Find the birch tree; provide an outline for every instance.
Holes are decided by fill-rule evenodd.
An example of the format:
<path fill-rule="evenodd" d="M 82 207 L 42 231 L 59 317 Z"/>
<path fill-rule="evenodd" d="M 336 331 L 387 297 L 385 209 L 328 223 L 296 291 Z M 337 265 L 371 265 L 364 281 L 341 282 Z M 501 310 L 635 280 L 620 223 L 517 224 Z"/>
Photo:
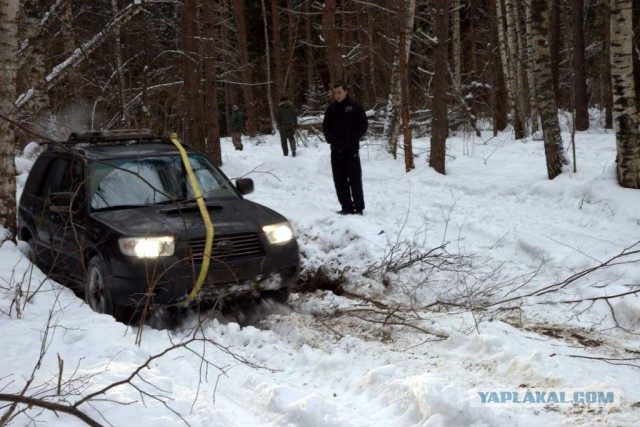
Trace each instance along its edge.
<path fill-rule="evenodd" d="M 388 134 L 388 146 L 389 152 L 395 159 L 397 154 L 397 147 L 401 126 L 401 112 L 403 101 L 402 92 L 403 78 L 409 79 L 408 72 L 403 76 L 402 63 L 407 64 L 410 52 L 413 28 L 415 16 L 415 0 L 403 0 L 401 7 L 400 39 L 393 62 L 387 111 Z"/>
<path fill-rule="evenodd" d="M 512 122 L 516 139 L 521 139 L 525 137 L 525 130 L 522 118 L 521 110 L 518 99 L 519 93 L 519 75 L 517 72 L 517 45 L 515 25 L 515 20 L 506 14 L 504 0 L 496 0 L 498 31 L 501 58 L 505 76 Z M 510 4 L 511 0 L 506 0 L 506 10 L 513 10 Z"/>
<path fill-rule="evenodd" d="M 17 69 L 18 63 L 17 57 L 18 41 L 18 24 L 19 0 L 0 0 L 0 114 L 11 120 L 15 113 L 13 102 L 15 98 Z M 14 130 L 10 122 L 0 117 L 0 169 L 4 175 L 0 182 L 0 225 L 8 231 L 9 235 L 0 235 L 0 242 L 11 239 L 15 242 L 17 229 L 16 218 L 16 182 Z"/>
<path fill-rule="evenodd" d="M 536 91 L 538 108 L 541 118 L 548 175 L 549 179 L 553 179 L 562 172 L 562 168 L 566 161 L 564 155 L 562 140 L 558 119 L 558 111 L 553 89 L 553 80 L 550 67 L 550 51 L 547 36 L 549 32 L 549 10 L 547 0 L 531 0 L 530 6 L 531 14 L 531 29 L 532 59 L 535 79 L 537 87 Z"/>
<path fill-rule="evenodd" d="M 635 99 L 636 91 L 633 73 L 633 56 L 634 50 L 633 37 L 632 0 L 611 0 L 610 20 L 611 36 L 611 72 L 613 92 L 614 119 L 616 134 L 617 155 L 616 159 L 617 169 L 617 178 L 620 185 L 629 188 L 640 189 L 640 136 L 638 131 L 637 108 Z"/>

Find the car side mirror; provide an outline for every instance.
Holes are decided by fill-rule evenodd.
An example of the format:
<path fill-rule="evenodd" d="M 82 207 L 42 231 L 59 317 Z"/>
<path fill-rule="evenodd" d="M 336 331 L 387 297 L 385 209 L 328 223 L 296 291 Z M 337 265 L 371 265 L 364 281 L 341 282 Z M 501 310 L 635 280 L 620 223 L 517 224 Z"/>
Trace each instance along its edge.
<path fill-rule="evenodd" d="M 52 193 L 49 198 L 49 207 L 50 211 L 54 212 L 63 213 L 70 213 L 76 210 L 77 206 L 77 201 L 73 192 L 59 192 L 55 193 Z"/>
<path fill-rule="evenodd" d="M 254 183 L 252 179 L 248 178 L 238 178 L 240 179 L 236 179 L 236 187 L 241 194 L 244 195 L 252 193 L 254 190 Z"/>

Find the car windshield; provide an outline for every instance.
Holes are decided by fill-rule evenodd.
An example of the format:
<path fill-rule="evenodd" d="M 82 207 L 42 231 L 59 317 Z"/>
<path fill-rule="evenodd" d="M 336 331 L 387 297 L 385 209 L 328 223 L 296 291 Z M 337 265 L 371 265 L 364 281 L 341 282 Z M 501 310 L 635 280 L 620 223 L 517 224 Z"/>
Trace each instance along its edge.
<path fill-rule="evenodd" d="M 189 182 L 181 157 L 177 155 L 139 158 L 116 159 L 92 164 L 90 177 L 91 203 L 92 210 L 113 209 L 127 207 L 147 206 L 160 203 L 181 202 L 195 198 L 195 192 Z M 216 170 L 203 155 L 192 154 L 188 156 L 201 192 L 207 201 L 219 198 L 238 197 L 223 175 Z"/>

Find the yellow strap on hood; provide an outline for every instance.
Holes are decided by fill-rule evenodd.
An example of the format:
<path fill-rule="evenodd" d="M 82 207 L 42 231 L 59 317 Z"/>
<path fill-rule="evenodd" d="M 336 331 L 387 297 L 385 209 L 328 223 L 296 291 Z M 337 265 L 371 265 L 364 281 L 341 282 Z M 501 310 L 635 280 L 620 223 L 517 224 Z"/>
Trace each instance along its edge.
<path fill-rule="evenodd" d="M 206 236 L 203 260 L 200 271 L 195 284 L 190 293 L 188 299 L 191 303 L 196 298 L 206 278 L 209 269 L 214 231 L 210 216 L 198 183 L 186 152 L 179 140 L 177 134 L 173 133 L 170 136 L 171 142 L 177 147 L 180 153 L 190 184 L 193 189 L 198 206 L 206 228 Z"/>

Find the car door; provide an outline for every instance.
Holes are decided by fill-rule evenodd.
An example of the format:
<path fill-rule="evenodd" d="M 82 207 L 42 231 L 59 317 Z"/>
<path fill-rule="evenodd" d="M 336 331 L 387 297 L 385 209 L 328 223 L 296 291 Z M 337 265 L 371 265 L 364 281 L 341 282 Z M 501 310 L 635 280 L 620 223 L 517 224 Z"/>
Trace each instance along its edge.
<path fill-rule="evenodd" d="M 83 188 L 84 177 L 82 164 L 79 160 L 68 157 L 59 157 L 52 162 L 45 180 L 45 184 L 41 189 L 44 202 L 38 230 L 39 239 L 49 252 L 43 254 L 51 267 L 51 273 L 60 274 L 62 278 L 68 278 L 70 273 L 78 269 L 81 265 L 81 255 L 84 237 L 84 214 L 82 201 L 84 197 Z"/>

